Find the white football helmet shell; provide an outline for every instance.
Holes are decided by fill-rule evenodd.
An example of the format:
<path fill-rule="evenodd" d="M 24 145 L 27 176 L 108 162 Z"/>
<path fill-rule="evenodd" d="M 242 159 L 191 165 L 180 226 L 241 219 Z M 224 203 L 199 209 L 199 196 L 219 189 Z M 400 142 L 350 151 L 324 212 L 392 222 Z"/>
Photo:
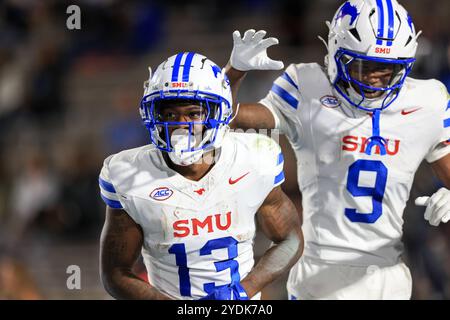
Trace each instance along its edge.
<path fill-rule="evenodd" d="M 339 53 L 346 50 L 364 56 L 383 61 L 413 61 L 417 47 L 417 35 L 411 18 L 407 11 L 395 0 L 350 0 L 341 5 L 335 14 L 332 21 L 328 23 L 329 28 L 328 45 L 328 54 L 325 61 L 329 78 L 332 83 L 336 82 L 340 76 L 336 58 Z M 356 106 L 364 106 L 350 95 L 350 98 Z M 410 68 L 404 71 L 410 72 Z M 383 108 L 379 104 L 377 108 Z"/>
<path fill-rule="evenodd" d="M 336 77 L 337 70 L 334 57 L 339 48 L 343 48 L 373 57 L 397 59 L 410 58 L 414 58 L 417 47 L 417 42 L 415 28 L 411 18 L 407 11 L 395 0 L 351 0 L 344 3 L 336 12 L 333 19 L 330 23 L 330 27 L 328 39 L 328 55 L 327 60 L 328 74 L 332 82 Z"/>
<path fill-rule="evenodd" d="M 167 122 L 162 123 L 153 117 L 153 108 L 156 101 L 177 99 L 199 101 L 207 105 L 214 104 L 218 109 L 203 123 L 207 129 L 203 139 L 200 143 L 176 152 L 192 152 L 209 148 L 215 148 L 219 147 L 226 131 L 232 114 L 232 95 L 229 81 L 223 70 L 205 56 L 192 52 L 183 52 L 172 56 L 159 65 L 153 75 L 150 70 L 150 77 L 144 84 L 145 91 L 141 102 L 140 111 L 142 119 L 149 131 L 151 140 L 159 149 L 168 152 L 174 152 L 169 139 L 165 135 L 160 136 L 162 127 L 176 124 Z M 184 123 L 191 128 L 195 123 Z"/>

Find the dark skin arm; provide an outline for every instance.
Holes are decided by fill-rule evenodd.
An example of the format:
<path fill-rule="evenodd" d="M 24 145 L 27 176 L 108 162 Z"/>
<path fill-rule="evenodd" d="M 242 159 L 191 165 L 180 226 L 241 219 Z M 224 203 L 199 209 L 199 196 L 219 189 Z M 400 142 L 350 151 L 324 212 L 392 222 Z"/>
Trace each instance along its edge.
<path fill-rule="evenodd" d="M 450 153 L 442 158 L 430 164 L 433 170 L 436 175 L 444 185 L 446 188 L 450 189 Z"/>
<path fill-rule="evenodd" d="M 241 282 L 241 284 L 249 297 L 253 297 L 256 293 L 260 292 L 263 288 L 292 267 L 302 254 L 303 250 L 303 237 L 296 209 L 294 205 L 278 186 L 271 191 L 260 208 L 257 215 L 258 221 L 266 237 L 273 241 L 273 245 L 267 250 L 252 270 Z"/>
<path fill-rule="evenodd" d="M 103 284 L 108 293 L 116 299 L 137 299 L 156 300 L 169 299 L 168 297 L 146 282 L 137 277 L 132 271 L 133 266 L 139 256 L 143 242 L 143 233 L 139 225 L 137 225 L 125 211 L 107 207 L 106 212 L 105 224 L 102 231 L 100 245 L 100 271 Z"/>
<path fill-rule="evenodd" d="M 230 124 L 230 128 L 253 129 L 275 129 L 275 121 L 271 112 L 263 105 L 259 103 L 241 103 L 239 106 L 239 110 L 237 115 L 234 120 Z M 233 68 L 229 62 L 224 69 L 229 79 L 233 98 L 233 110 L 235 114 L 237 110 L 237 95 L 242 81 L 247 73 Z"/>

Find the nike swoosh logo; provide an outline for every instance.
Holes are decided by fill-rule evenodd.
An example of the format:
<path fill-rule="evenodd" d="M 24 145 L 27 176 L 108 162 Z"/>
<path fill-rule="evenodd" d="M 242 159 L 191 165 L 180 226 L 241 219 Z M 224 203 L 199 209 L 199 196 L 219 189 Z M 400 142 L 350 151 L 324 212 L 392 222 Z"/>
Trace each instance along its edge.
<path fill-rule="evenodd" d="M 406 111 L 408 110 L 402 110 L 401 114 L 403 115 L 407 115 L 415 112 L 421 109 L 420 107 L 418 108 L 413 109 Z"/>
<path fill-rule="evenodd" d="M 247 172 L 247 173 L 234 180 L 230 177 L 229 180 L 229 184 L 232 185 L 236 183 L 250 173 L 251 172 Z"/>

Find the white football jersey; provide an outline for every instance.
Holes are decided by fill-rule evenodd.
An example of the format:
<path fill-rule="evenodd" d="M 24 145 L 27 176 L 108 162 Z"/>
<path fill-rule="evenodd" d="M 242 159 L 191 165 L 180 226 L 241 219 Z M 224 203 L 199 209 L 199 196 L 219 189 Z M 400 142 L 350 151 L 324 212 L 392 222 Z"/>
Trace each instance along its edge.
<path fill-rule="evenodd" d="M 109 157 L 105 160 L 99 179 L 102 198 L 108 206 L 125 210 L 134 221 L 142 227 L 144 238 L 142 253 L 148 273 L 150 283 L 162 292 L 176 299 L 197 299 L 206 295 L 216 287 L 242 280 L 254 266 L 253 247 L 253 239 L 255 235 L 255 214 L 271 190 L 284 181 L 283 158 L 280 148 L 276 142 L 266 136 L 256 134 L 228 133 L 225 137 L 218 161 L 208 173 L 199 181 L 189 180 L 167 166 L 160 151 L 152 145 L 124 151 Z"/>
<path fill-rule="evenodd" d="M 450 110 L 449 97 L 444 86 L 436 80 L 419 80 L 407 78 L 397 99 L 386 109 L 381 112 L 380 123 L 380 135 L 388 140 L 387 155 L 380 155 L 378 147 L 372 149 L 372 156 L 365 153 L 367 139 L 372 136 L 372 122 L 370 113 L 341 104 L 324 70 L 317 63 L 290 65 L 284 74 L 275 81 L 271 90 L 261 103 L 270 109 L 275 117 L 276 127 L 286 134 L 296 155 L 298 170 L 298 183 L 302 194 L 305 246 L 304 255 L 331 263 L 355 265 L 391 265 L 397 263 L 403 250 L 401 239 L 403 222 L 402 217 L 416 170 L 423 159 L 433 162 L 448 154 L 450 150 L 447 141 L 450 137 Z"/>

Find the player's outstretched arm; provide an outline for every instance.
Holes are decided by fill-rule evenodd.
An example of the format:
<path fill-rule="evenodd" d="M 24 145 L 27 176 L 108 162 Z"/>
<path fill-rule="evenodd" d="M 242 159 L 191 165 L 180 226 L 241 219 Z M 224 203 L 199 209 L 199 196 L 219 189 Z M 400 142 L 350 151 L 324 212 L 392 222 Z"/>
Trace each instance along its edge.
<path fill-rule="evenodd" d="M 432 163 L 431 162 L 431 166 L 436 175 L 445 186 L 450 189 L 450 154 L 449 154 Z"/>
<path fill-rule="evenodd" d="M 258 103 L 248 103 L 239 105 L 239 110 L 237 110 L 237 95 L 242 82 L 248 70 L 279 70 L 284 68 L 283 62 L 270 59 L 267 54 L 267 50 L 270 46 L 278 44 L 278 39 L 272 37 L 265 39 L 266 31 L 262 30 L 256 32 L 252 29 L 245 32 L 242 38 L 239 31 L 234 31 L 233 36 L 233 48 L 230 59 L 225 69 L 227 75 L 229 79 L 233 97 L 233 109 L 236 115 L 234 121 L 230 124 L 232 128 L 253 129 L 273 129 L 275 126 L 275 121 L 270 111 L 262 105 Z"/>
<path fill-rule="evenodd" d="M 265 252 L 256 265 L 246 277 L 241 282 L 242 287 L 244 288 L 248 296 L 251 297 L 262 290 L 263 288 L 292 267 L 297 260 L 301 257 L 303 251 L 304 241 L 297 212 L 295 206 L 283 191 L 279 185 L 272 190 L 260 208 L 257 215 L 259 223 L 264 233 L 269 239 L 273 241 L 273 245 Z"/>
<path fill-rule="evenodd" d="M 450 220 L 450 154 L 449 154 L 431 164 L 433 170 L 445 187 L 440 188 L 439 190 L 429 197 L 419 197 L 415 200 L 415 204 L 421 206 L 426 206 L 424 217 L 432 226 L 438 226 L 441 222 L 445 223 Z"/>
<path fill-rule="evenodd" d="M 103 284 L 108 293 L 116 299 L 148 299 L 153 300 L 170 299 L 146 282 L 137 277 L 132 271 L 132 267 L 139 256 L 142 247 L 143 239 L 143 234 L 140 226 L 135 223 L 124 210 L 112 209 L 107 206 L 105 222 L 101 235 L 100 250 L 100 271 Z"/>

